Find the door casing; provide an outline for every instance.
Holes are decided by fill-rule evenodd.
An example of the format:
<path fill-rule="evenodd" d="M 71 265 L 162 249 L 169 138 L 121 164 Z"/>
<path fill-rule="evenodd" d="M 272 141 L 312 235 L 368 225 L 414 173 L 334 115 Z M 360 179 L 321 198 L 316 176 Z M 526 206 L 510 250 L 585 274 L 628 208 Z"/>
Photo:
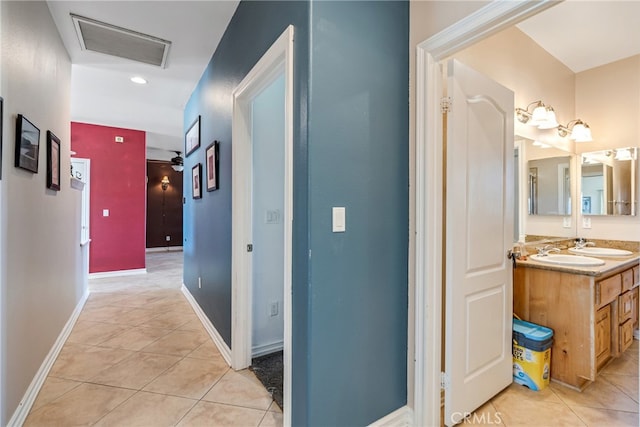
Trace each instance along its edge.
<path fill-rule="evenodd" d="M 251 363 L 252 341 L 252 268 L 251 255 L 246 246 L 252 243 L 252 161 L 251 110 L 252 100 L 279 76 L 284 74 L 285 84 L 285 133 L 284 210 L 283 214 L 284 232 L 284 305 L 283 309 L 284 325 L 284 385 L 283 389 L 284 407 L 284 425 L 290 425 L 291 415 L 290 403 L 291 389 L 292 291 L 292 232 L 293 210 L 293 54 L 294 28 L 290 25 L 260 59 L 233 92 L 232 157 L 232 323 L 231 361 L 232 368 L 236 370 L 247 368 Z"/>

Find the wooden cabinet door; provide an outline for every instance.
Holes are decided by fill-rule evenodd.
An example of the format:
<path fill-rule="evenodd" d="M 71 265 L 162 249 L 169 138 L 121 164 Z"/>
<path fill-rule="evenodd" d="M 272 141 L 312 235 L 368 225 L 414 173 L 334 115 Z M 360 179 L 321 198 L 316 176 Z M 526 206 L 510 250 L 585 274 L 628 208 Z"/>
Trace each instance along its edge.
<path fill-rule="evenodd" d="M 619 326 L 619 344 L 621 353 L 625 351 L 631 344 L 633 340 L 633 329 L 632 322 L 630 319 L 625 322 Z"/>
<path fill-rule="evenodd" d="M 610 306 L 606 305 L 597 311 L 596 315 L 595 334 L 595 345 L 596 365 L 598 369 L 608 360 L 611 354 L 611 341 L 610 337 L 611 329 L 611 313 Z"/>
<path fill-rule="evenodd" d="M 632 290 L 632 316 L 631 318 L 634 330 L 639 328 L 639 319 L 640 315 L 639 310 L 640 310 L 639 303 L 639 298 L 640 288 L 636 286 L 636 288 Z"/>

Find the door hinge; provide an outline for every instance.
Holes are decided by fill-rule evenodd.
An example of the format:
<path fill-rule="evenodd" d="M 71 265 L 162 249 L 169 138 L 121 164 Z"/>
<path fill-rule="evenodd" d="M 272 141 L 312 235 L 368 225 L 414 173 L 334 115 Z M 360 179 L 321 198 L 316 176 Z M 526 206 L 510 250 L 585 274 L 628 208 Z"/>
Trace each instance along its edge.
<path fill-rule="evenodd" d="M 448 390 L 450 385 L 450 380 L 449 375 L 445 372 L 441 372 L 440 385 L 441 389 L 444 390 Z"/>
<path fill-rule="evenodd" d="M 443 114 L 451 112 L 451 102 L 452 102 L 450 97 L 442 97 L 441 100 L 440 104 L 441 108 L 441 113 Z"/>
<path fill-rule="evenodd" d="M 253 250 L 253 245 L 251 244 L 247 244 L 247 252 L 252 252 Z"/>

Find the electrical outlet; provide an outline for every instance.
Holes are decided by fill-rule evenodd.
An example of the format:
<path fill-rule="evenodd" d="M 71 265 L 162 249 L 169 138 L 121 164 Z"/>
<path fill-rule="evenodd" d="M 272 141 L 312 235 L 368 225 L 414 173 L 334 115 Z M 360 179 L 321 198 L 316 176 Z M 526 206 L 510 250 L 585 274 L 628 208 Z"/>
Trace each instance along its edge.
<path fill-rule="evenodd" d="M 571 228 L 571 217 L 564 217 L 563 220 L 563 228 Z"/>
<path fill-rule="evenodd" d="M 171 240 L 171 238 L 168 234 L 166 237 L 166 240 L 167 242 Z"/>
<path fill-rule="evenodd" d="M 278 302 L 274 302 L 270 304 L 270 316 L 273 317 L 277 316 L 279 312 L 279 307 Z"/>
<path fill-rule="evenodd" d="M 589 217 L 583 217 L 582 220 L 582 228 L 586 229 L 590 229 L 591 227 L 591 218 Z"/>
<path fill-rule="evenodd" d="M 200 290 L 202 286 L 201 277 L 198 277 L 198 287 Z"/>

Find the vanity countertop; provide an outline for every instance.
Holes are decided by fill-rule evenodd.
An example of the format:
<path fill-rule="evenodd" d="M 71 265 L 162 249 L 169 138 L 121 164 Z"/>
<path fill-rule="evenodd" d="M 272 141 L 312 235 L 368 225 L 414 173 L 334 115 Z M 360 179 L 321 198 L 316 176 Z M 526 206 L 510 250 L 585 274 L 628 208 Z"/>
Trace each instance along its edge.
<path fill-rule="evenodd" d="M 606 275 L 638 265 L 640 260 L 640 252 L 634 252 L 632 255 L 623 257 L 594 257 L 602 260 L 606 264 L 597 266 L 574 266 L 551 264 L 537 261 L 528 256 L 526 260 L 517 260 L 517 268 L 532 268 L 556 271 L 592 276 L 601 276 Z M 564 249 L 560 254 L 572 254 Z"/>

